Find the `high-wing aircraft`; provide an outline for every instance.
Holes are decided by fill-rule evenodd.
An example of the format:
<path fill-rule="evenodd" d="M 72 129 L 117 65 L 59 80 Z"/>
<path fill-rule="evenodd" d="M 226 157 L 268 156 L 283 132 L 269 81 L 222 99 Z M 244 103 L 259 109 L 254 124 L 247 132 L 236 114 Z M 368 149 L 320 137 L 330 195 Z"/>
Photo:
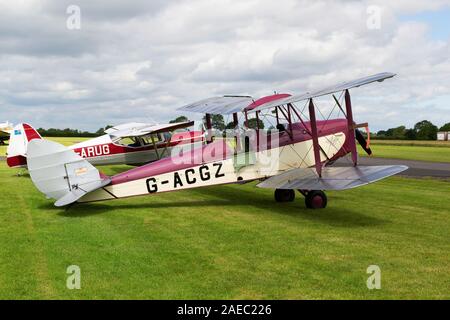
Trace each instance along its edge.
<path fill-rule="evenodd" d="M 66 147 L 71 150 L 94 165 L 106 165 L 119 164 L 140 165 L 160 159 L 169 155 L 171 151 L 186 147 L 191 144 L 198 146 L 202 144 L 204 135 L 202 127 L 195 130 L 193 121 L 186 122 L 156 125 L 141 123 L 128 123 L 120 125 L 107 129 L 104 135 Z M 33 140 L 39 140 L 43 138 L 39 134 L 30 124 L 22 123 L 14 127 L 7 150 L 7 164 L 12 168 L 27 167 L 27 151 L 29 143 Z M 193 128 L 188 131 L 187 128 Z"/>
<path fill-rule="evenodd" d="M 0 123 L 0 144 L 2 144 L 10 138 L 11 130 L 12 132 L 13 125 L 7 121 L 8 122 Z"/>
<path fill-rule="evenodd" d="M 110 177 L 103 174 L 81 157 L 58 143 L 42 140 L 32 140 L 28 147 L 29 172 L 36 187 L 50 198 L 56 199 L 55 206 L 63 206 L 78 202 L 89 202 L 160 193 L 199 187 L 259 180 L 258 187 L 274 189 L 275 200 L 279 202 L 294 201 L 296 189 L 305 197 L 306 207 L 315 209 L 327 207 L 327 199 L 324 190 L 343 190 L 358 187 L 390 176 L 406 170 L 407 166 L 359 166 L 356 141 L 370 154 L 370 147 L 358 129 L 367 125 L 354 123 L 350 89 L 394 77 L 393 73 L 381 73 L 301 95 L 276 94 L 255 100 L 246 96 L 227 96 L 210 98 L 185 106 L 180 110 L 206 113 L 207 144 Z M 232 115 L 235 126 L 232 137 L 214 136 L 211 124 L 211 114 Z M 317 120 L 317 97 L 332 96 L 332 102 L 344 115 L 340 118 Z M 259 119 L 265 114 L 275 120 L 277 130 L 248 129 L 250 115 Z M 335 160 L 350 154 L 350 166 L 333 166 Z M 239 113 L 245 119 L 243 127 L 239 125 Z M 337 98 L 334 93 L 341 93 Z"/>

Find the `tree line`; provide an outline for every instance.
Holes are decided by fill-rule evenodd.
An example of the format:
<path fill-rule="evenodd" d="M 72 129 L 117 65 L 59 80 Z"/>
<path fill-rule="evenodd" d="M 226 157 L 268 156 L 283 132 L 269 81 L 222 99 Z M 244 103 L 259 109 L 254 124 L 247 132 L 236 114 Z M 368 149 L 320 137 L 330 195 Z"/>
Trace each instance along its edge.
<path fill-rule="evenodd" d="M 96 132 L 83 131 L 76 129 L 67 128 L 63 129 L 52 128 L 46 129 L 42 128 L 38 128 L 37 130 L 41 136 L 50 137 L 96 137 L 105 134 L 105 130 L 112 127 L 112 125 L 107 125 L 106 127 L 98 129 Z"/>
<path fill-rule="evenodd" d="M 234 123 L 233 121 L 226 123 L 225 122 L 223 115 L 218 114 L 214 114 L 212 115 L 211 116 L 211 127 L 218 130 L 222 131 L 228 129 L 234 129 Z M 264 129 L 264 123 L 260 118 L 258 122 L 256 118 L 252 118 L 248 120 L 248 127 L 251 128 L 255 129 L 259 126 L 259 129 Z M 189 119 L 185 116 L 180 116 L 170 121 L 169 123 L 175 123 L 189 121 Z M 206 116 L 203 117 L 203 121 L 206 125 Z"/>
<path fill-rule="evenodd" d="M 439 128 L 431 122 L 427 120 L 423 120 L 415 124 L 413 128 L 407 128 L 403 126 L 378 131 L 373 137 L 378 139 L 407 140 L 437 140 L 437 133 L 441 131 L 450 131 L 450 123 L 445 124 Z"/>
<path fill-rule="evenodd" d="M 372 137 L 377 139 L 408 140 L 437 140 L 437 132 L 442 131 L 450 131 L 450 122 L 439 128 L 426 119 L 415 124 L 413 128 L 406 128 L 405 126 L 401 126 L 385 130 L 381 130 L 375 133 L 371 133 Z M 71 128 L 59 129 L 54 128 L 46 129 L 40 128 L 36 130 L 43 136 L 52 137 L 95 137 L 105 134 L 105 130 L 113 126 L 108 125 L 103 128 L 100 128 L 95 132 L 82 131 L 77 129 L 69 129 Z M 225 123 L 223 115 L 212 115 L 211 118 L 212 127 L 221 131 L 234 128 L 234 122 Z M 257 128 L 264 129 L 264 122 L 261 120 L 257 121 L 254 117 L 253 119 L 249 119 L 248 126 L 251 128 Z M 189 121 L 189 119 L 185 116 L 179 116 L 168 123 L 175 123 Z M 206 121 L 205 116 L 202 121 Z"/>

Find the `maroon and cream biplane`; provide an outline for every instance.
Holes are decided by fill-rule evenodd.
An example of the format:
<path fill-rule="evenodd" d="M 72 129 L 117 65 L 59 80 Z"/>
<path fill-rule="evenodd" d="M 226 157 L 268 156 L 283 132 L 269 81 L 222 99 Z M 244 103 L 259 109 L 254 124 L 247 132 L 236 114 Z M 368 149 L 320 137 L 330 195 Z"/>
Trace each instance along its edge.
<path fill-rule="evenodd" d="M 282 202 L 294 201 L 296 189 L 304 196 L 307 208 L 325 208 L 327 204 L 326 190 L 343 190 L 358 187 L 393 175 L 406 170 L 407 166 L 358 166 L 357 140 L 370 155 L 371 150 L 359 129 L 368 124 L 355 124 L 349 90 L 353 88 L 391 78 L 396 74 L 382 73 L 301 95 L 277 94 L 257 99 L 246 96 L 228 96 L 209 98 L 180 108 L 179 110 L 206 113 L 207 143 L 197 148 L 182 151 L 165 158 L 110 177 L 103 174 L 77 154 L 54 142 L 39 140 L 30 141 L 28 148 L 28 167 L 32 180 L 39 190 L 56 201 L 55 206 L 63 206 L 78 202 L 89 202 L 107 200 L 208 186 L 233 183 L 241 183 L 258 180 L 258 187 L 275 189 L 275 201 Z M 318 120 L 316 100 L 323 96 L 333 96 L 332 102 L 344 115 L 339 118 Z M 234 128 L 225 133 L 215 134 L 210 122 L 212 114 L 228 115 L 233 118 Z M 276 122 L 273 129 L 263 130 L 257 125 L 255 129 L 249 128 L 250 118 L 256 118 L 258 124 L 262 117 L 272 117 Z M 335 166 L 335 161 L 349 154 L 350 166 Z M 244 119 L 243 124 L 239 123 L 239 115 Z M 298 106 L 303 103 L 303 108 Z"/>

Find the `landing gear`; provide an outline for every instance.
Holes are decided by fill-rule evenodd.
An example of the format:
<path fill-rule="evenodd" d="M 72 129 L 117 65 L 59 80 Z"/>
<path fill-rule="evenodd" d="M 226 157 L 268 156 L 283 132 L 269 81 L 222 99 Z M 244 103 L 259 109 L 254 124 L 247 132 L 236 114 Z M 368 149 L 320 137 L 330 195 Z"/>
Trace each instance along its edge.
<path fill-rule="evenodd" d="M 294 201 L 295 197 L 295 191 L 290 189 L 276 189 L 274 194 L 276 202 L 290 202 Z"/>
<path fill-rule="evenodd" d="M 307 208 L 314 209 L 321 209 L 326 207 L 327 203 L 327 198 L 326 194 L 322 191 L 318 190 L 314 190 L 306 192 L 304 191 L 300 191 L 301 193 L 305 195 L 305 204 Z"/>
<path fill-rule="evenodd" d="M 312 209 L 321 209 L 327 207 L 327 198 L 326 194 L 322 191 L 318 190 L 313 190 L 309 191 L 305 190 L 298 190 L 305 198 L 305 204 L 307 208 Z M 276 189 L 274 194 L 276 202 L 290 202 L 294 201 L 295 197 L 295 191 L 290 189 Z"/>

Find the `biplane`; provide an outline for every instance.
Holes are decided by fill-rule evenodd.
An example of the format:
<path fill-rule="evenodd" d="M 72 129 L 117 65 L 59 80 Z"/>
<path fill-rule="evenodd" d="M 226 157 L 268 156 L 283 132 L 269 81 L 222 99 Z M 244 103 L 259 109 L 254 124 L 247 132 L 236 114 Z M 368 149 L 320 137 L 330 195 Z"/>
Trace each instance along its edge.
<path fill-rule="evenodd" d="M 117 164 L 140 165 L 154 161 L 162 158 L 168 156 L 173 149 L 183 148 L 191 144 L 198 146 L 202 144 L 204 135 L 202 125 L 196 124 L 200 128 L 193 128 L 194 121 L 186 121 L 186 122 L 156 125 L 143 123 L 128 123 L 115 126 L 106 130 L 104 135 L 78 143 L 72 145 L 66 148 L 71 150 L 94 165 L 112 165 Z M 41 135 L 29 124 L 23 123 L 15 126 L 12 132 L 9 145 L 7 149 L 7 164 L 13 168 L 20 168 L 27 167 L 27 154 L 28 144 L 33 140 L 38 140 L 42 139 Z"/>
<path fill-rule="evenodd" d="M 254 181 L 259 181 L 258 187 L 273 189 L 276 202 L 289 202 L 294 200 L 297 191 L 305 197 L 306 207 L 314 209 L 325 208 L 327 204 L 326 190 L 344 190 L 365 185 L 404 171 L 408 167 L 400 165 L 380 166 L 358 166 L 357 140 L 369 154 L 371 149 L 363 135 L 357 132 L 368 124 L 358 124 L 354 122 L 351 99 L 349 90 L 358 87 L 394 77 L 393 73 L 381 73 L 312 92 L 298 95 L 276 94 L 256 99 L 246 96 L 226 96 L 209 98 L 183 107 L 178 110 L 206 113 L 206 144 L 113 176 L 105 176 L 80 156 L 57 143 L 43 140 L 32 140 L 28 148 L 29 172 L 36 187 L 48 197 L 56 200 L 55 206 L 63 206 L 78 202 L 89 202 L 145 195 L 154 195 L 159 193 L 207 186 Z M 319 120 L 316 114 L 316 99 L 323 96 L 332 96 L 334 104 L 341 110 L 343 117 Z M 231 130 L 232 135 L 214 134 L 211 123 L 211 114 L 232 115 L 235 127 Z M 248 127 L 250 117 L 260 118 L 265 112 L 276 121 L 276 129 L 264 130 L 258 126 L 254 129 Z M 336 160 L 349 155 L 350 166 L 333 166 Z M 245 120 L 239 124 L 239 115 Z M 336 97 L 335 93 L 341 93 L 340 98 Z M 304 103 L 303 110 L 299 105 Z"/>
<path fill-rule="evenodd" d="M 0 143 L 1 145 L 5 144 L 5 141 L 9 140 L 13 125 L 7 121 L 8 122 L 0 123 Z"/>

